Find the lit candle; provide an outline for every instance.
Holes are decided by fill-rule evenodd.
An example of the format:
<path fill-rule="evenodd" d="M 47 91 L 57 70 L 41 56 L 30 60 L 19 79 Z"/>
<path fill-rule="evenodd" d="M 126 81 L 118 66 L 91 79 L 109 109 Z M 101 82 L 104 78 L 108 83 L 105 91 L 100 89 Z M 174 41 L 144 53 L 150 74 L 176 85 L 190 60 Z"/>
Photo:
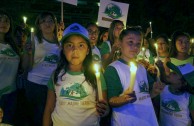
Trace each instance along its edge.
<path fill-rule="evenodd" d="M 159 59 L 158 46 L 156 42 L 154 45 L 156 49 L 157 59 L 158 61 Z"/>
<path fill-rule="evenodd" d="M 135 63 L 131 62 L 130 63 L 130 82 L 128 90 L 130 94 L 131 93 L 133 92 L 136 78 L 137 65 L 136 67 Z"/>
<path fill-rule="evenodd" d="M 23 18 L 25 25 L 27 20 L 27 17 L 24 16 Z"/>
<path fill-rule="evenodd" d="M 145 56 L 145 49 L 146 48 L 142 47 L 142 52 L 143 54 L 142 55 L 144 60 Z"/>
<path fill-rule="evenodd" d="M 153 35 L 152 28 L 152 22 L 149 22 L 151 30 L 151 39 L 152 37 L 152 33 Z"/>
<path fill-rule="evenodd" d="M 96 72 L 95 73 L 97 82 L 97 86 L 98 98 L 99 102 L 101 100 L 103 100 L 102 90 L 101 83 L 100 74 L 99 69 L 99 65 L 98 64 L 94 64 L 94 68 Z"/>
<path fill-rule="evenodd" d="M 191 41 L 191 43 L 194 43 L 194 38 L 192 38 Z"/>
<path fill-rule="evenodd" d="M 31 42 L 35 41 L 34 40 L 34 28 L 31 28 Z"/>
<path fill-rule="evenodd" d="M 63 23 L 63 1 L 61 1 L 61 20 Z"/>

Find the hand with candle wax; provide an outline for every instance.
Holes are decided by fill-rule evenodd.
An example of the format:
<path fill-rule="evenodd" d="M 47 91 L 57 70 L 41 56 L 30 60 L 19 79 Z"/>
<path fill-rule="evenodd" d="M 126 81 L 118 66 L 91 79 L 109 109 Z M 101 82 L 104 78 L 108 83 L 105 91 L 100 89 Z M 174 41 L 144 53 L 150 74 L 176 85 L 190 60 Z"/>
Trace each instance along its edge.
<path fill-rule="evenodd" d="M 129 90 L 126 90 L 123 94 L 117 97 L 114 97 L 109 100 L 109 103 L 112 105 L 110 106 L 119 107 L 121 106 L 129 103 L 133 103 L 137 100 L 136 96 L 135 91 L 134 91 L 130 93 Z"/>
<path fill-rule="evenodd" d="M 98 113 L 100 117 L 102 117 L 106 116 L 109 112 L 110 111 L 109 106 L 107 102 L 108 101 L 102 100 L 101 100 L 97 102 L 96 107 Z"/>

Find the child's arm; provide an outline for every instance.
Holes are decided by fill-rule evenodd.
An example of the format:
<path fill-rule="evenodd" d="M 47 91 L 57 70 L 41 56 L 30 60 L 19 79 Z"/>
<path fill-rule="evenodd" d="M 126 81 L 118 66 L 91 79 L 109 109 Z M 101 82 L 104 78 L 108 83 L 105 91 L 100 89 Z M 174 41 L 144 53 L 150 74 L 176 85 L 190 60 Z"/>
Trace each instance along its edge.
<path fill-rule="evenodd" d="M 46 106 L 45 107 L 43 119 L 43 126 L 51 126 L 52 124 L 52 122 L 51 115 L 53 111 L 55 106 L 56 98 L 55 94 L 53 90 L 48 89 L 47 96 Z"/>
<path fill-rule="evenodd" d="M 128 103 L 132 103 L 136 101 L 137 98 L 136 97 L 135 92 L 130 93 L 126 92 L 127 93 L 123 92 L 125 93 L 119 96 L 116 96 L 109 99 L 109 104 L 113 107 L 119 107 L 123 105 Z"/>

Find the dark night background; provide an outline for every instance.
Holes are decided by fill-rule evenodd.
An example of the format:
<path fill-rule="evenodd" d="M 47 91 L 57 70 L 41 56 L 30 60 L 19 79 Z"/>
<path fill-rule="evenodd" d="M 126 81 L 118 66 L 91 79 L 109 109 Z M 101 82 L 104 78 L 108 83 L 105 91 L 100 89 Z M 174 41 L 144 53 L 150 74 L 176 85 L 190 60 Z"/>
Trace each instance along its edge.
<path fill-rule="evenodd" d="M 144 30 L 149 26 L 149 22 L 152 21 L 153 33 L 154 38 L 161 33 L 166 33 L 169 37 L 176 29 L 181 29 L 187 32 L 192 36 L 194 36 L 194 0 L 114 0 L 114 1 L 126 3 L 130 4 L 129 7 L 129 11 L 128 16 L 127 25 L 138 25 L 142 26 Z M 33 26 L 37 15 L 43 11 L 50 11 L 54 13 L 57 17 L 58 21 L 60 20 L 61 3 L 56 0 L 0 0 L 0 8 L 6 9 L 8 13 L 12 16 L 16 26 L 22 22 L 22 16 L 27 16 L 27 25 Z M 64 3 L 64 22 L 66 26 L 74 22 L 82 23 L 80 24 L 84 25 L 90 22 L 96 22 L 98 15 L 98 7 L 97 3 L 101 0 L 78 0 L 78 6 L 70 5 Z"/>

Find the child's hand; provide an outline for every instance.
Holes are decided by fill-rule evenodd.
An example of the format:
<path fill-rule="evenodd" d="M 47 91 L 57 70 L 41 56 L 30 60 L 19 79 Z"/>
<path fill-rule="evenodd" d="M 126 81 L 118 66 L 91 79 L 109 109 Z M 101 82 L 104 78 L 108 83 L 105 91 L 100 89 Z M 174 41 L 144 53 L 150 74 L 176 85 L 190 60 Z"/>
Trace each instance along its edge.
<path fill-rule="evenodd" d="M 2 122 L 3 116 L 3 111 L 1 107 L 0 109 L 0 124 Z"/>
<path fill-rule="evenodd" d="M 165 84 L 161 82 L 156 82 L 153 84 L 152 93 L 151 91 L 151 96 L 152 98 L 160 94 L 163 90 L 165 86 Z"/>
<path fill-rule="evenodd" d="M 136 95 L 134 90 L 132 93 L 128 92 L 128 90 L 127 90 L 125 91 L 124 92 L 122 96 L 125 100 L 126 103 L 132 103 L 136 101 L 137 100 Z"/>
<path fill-rule="evenodd" d="M 96 105 L 96 108 L 99 115 L 99 116 L 103 117 L 107 115 L 109 112 L 109 106 L 107 102 L 103 100 L 99 101 L 98 102 Z"/>

